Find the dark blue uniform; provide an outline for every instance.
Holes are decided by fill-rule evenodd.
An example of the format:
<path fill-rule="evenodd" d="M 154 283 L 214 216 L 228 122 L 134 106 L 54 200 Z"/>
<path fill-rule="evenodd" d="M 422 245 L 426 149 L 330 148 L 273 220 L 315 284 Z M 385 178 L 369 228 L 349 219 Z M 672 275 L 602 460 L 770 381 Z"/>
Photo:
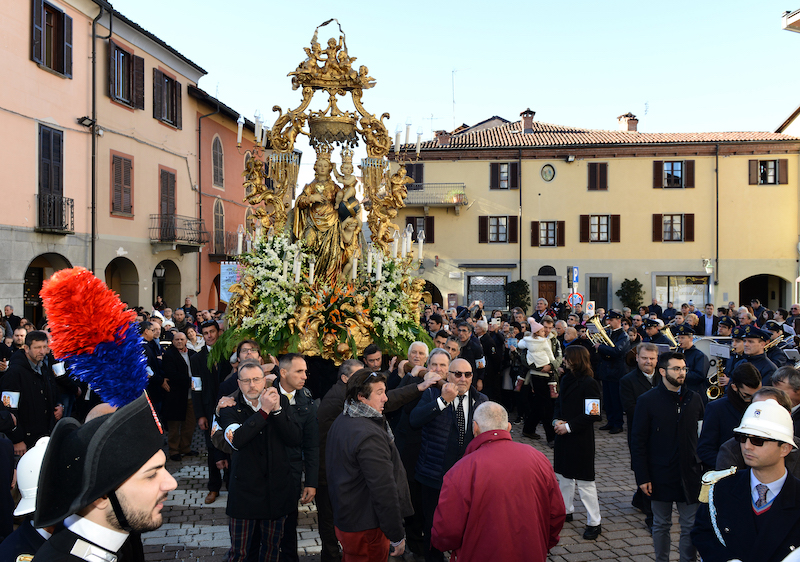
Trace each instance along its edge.
<path fill-rule="evenodd" d="M 677 350 L 684 354 L 686 365 L 688 369 L 685 384 L 687 388 L 699 394 L 704 401 L 707 401 L 706 391 L 709 386 L 707 375 L 709 368 L 709 359 L 704 353 L 694 346 L 686 350 Z"/>
<path fill-rule="evenodd" d="M 716 464 L 716 459 L 721 445 L 733 437 L 733 429 L 738 427 L 747 405 L 742 402 L 745 408 L 740 411 L 729 398 L 729 396 L 724 396 L 707 404 L 701 433 L 699 438 L 697 450 L 698 455 L 705 465 L 712 469 Z M 732 388 L 727 392 L 734 392 Z"/>
<path fill-rule="evenodd" d="M 758 354 L 760 355 L 750 356 L 746 355 L 738 362 L 734 365 L 734 369 L 739 365 L 748 362 L 757 368 L 762 378 L 762 385 L 767 386 L 771 386 L 771 379 L 772 375 L 777 369 L 776 365 L 771 361 L 769 359 L 766 354 Z"/>
<path fill-rule="evenodd" d="M 602 344 L 598 346 L 597 351 L 599 356 L 598 379 L 602 381 L 604 406 L 606 412 L 608 428 L 620 430 L 623 426 L 623 408 L 620 393 L 619 381 L 628 371 L 625 359 L 630 347 L 630 341 L 624 329 L 620 328 L 611 332 L 609 336 L 615 347 Z"/>

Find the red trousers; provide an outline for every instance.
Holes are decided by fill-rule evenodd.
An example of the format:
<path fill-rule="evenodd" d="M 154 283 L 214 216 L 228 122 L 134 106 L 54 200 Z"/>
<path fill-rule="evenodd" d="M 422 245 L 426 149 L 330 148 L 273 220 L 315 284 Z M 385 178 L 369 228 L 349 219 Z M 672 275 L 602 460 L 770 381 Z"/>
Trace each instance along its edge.
<path fill-rule="evenodd" d="M 385 562 L 388 558 L 390 550 L 390 541 L 379 528 L 372 529 L 358 532 L 346 532 L 342 531 L 337 527 L 335 531 L 336 536 L 341 544 L 343 549 L 343 555 L 342 562 Z"/>

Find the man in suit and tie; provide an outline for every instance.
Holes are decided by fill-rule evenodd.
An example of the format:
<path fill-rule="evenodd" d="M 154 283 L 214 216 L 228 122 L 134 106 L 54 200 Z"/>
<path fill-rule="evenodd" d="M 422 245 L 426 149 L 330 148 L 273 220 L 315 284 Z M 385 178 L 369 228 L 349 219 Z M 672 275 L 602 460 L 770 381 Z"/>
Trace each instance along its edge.
<path fill-rule="evenodd" d="M 429 546 L 434 514 L 445 474 L 463 455 L 473 436 L 471 429 L 475 408 L 489 399 L 472 386 L 473 372 L 471 364 L 465 359 L 457 358 L 450 362 L 446 384 L 440 389 L 436 387 L 428 388 L 410 415 L 410 427 L 422 430 L 420 453 L 416 467 L 416 480 L 421 483 L 424 520 L 425 561 L 444 561 L 443 552 Z"/>
<path fill-rule="evenodd" d="M 800 546 L 800 481 L 787 471 L 784 458 L 795 448 L 791 416 L 786 409 L 773 400 L 753 402 L 746 411 L 739 426 L 734 431 L 748 469 L 720 479 L 711 487 L 708 504 L 700 505 L 691 535 L 693 542 L 705 562 L 721 562 L 736 559 L 752 562 L 779 562 Z"/>
<path fill-rule="evenodd" d="M 194 410 L 198 425 L 205 434 L 208 453 L 209 480 L 208 485 L 209 492 L 204 502 L 208 504 L 213 503 L 217 498 L 222 485 L 222 479 L 221 471 L 225 469 L 227 474 L 228 462 L 224 454 L 215 448 L 211 441 L 211 430 L 214 419 L 218 398 L 220 384 L 231 372 L 230 363 L 224 358 L 210 370 L 208 364 L 209 349 L 216 343 L 219 336 L 219 326 L 214 320 L 203 322 L 201 329 L 205 345 L 190 361 L 192 375 L 200 379 L 200 389 L 195 385 L 192 394 Z"/>

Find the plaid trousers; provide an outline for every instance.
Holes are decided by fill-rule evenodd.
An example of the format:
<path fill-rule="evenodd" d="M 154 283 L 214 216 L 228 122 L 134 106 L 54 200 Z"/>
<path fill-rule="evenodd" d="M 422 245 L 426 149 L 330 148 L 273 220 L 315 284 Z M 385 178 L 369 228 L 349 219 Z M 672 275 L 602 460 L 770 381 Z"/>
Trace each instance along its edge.
<path fill-rule="evenodd" d="M 277 562 L 279 555 L 279 547 L 283 531 L 284 522 L 286 518 L 285 516 L 275 520 L 257 520 L 230 518 L 229 525 L 231 544 L 227 559 L 228 562 L 242 562 L 252 559 L 253 554 L 257 552 L 257 561 L 262 562 Z"/>

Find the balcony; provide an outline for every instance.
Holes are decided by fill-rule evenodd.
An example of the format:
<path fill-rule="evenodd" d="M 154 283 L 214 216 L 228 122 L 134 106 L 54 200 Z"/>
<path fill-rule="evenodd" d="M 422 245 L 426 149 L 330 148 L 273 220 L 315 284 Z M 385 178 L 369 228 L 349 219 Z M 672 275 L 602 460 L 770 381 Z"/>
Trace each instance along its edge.
<path fill-rule="evenodd" d="M 37 194 L 38 206 L 38 223 L 35 231 L 55 234 L 74 234 L 74 200 L 59 195 Z"/>
<path fill-rule="evenodd" d="M 209 237 L 202 220 L 192 217 L 169 214 L 151 214 L 150 219 L 150 240 L 153 254 L 163 251 L 178 249 L 182 254 L 196 252 L 209 241 Z"/>
<path fill-rule="evenodd" d="M 218 262 L 233 260 L 237 254 L 238 247 L 238 233 L 230 231 L 216 231 L 214 234 L 214 241 L 213 246 L 210 250 L 209 259 L 212 262 Z M 246 244 L 243 239 L 243 246 Z"/>
<path fill-rule="evenodd" d="M 408 191 L 408 195 L 405 201 L 406 207 L 454 207 L 457 215 L 461 206 L 466 206 L 468 202 L 464 183 L 412 183 L 407 186 Z"/>

